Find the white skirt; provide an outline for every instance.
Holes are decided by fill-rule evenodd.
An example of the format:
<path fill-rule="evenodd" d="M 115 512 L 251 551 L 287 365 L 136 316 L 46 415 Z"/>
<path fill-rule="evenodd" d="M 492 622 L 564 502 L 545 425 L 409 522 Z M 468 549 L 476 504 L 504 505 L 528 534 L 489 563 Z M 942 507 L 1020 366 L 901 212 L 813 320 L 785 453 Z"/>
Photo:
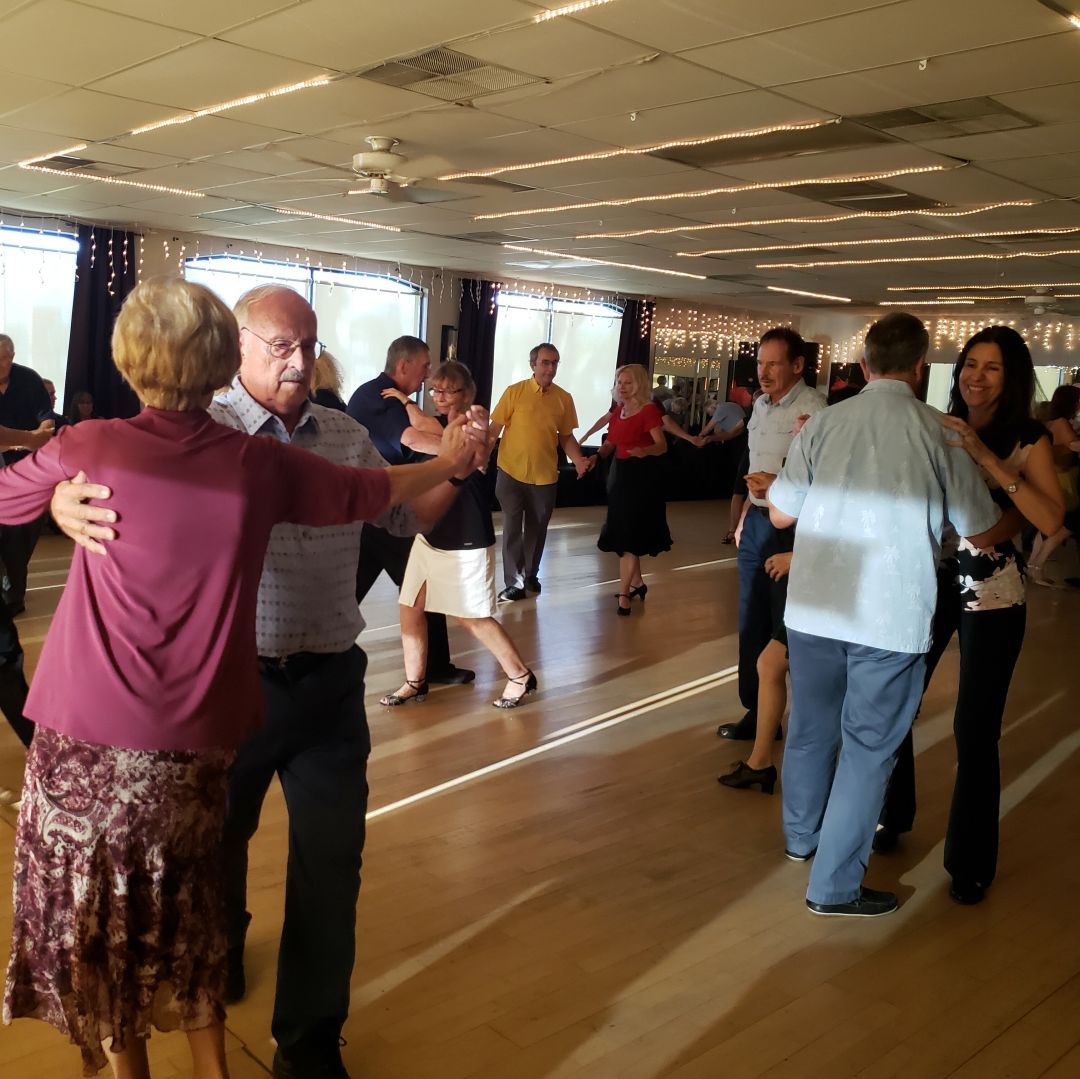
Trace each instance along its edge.
<path fill-rule="evenodd" d="M 493 617 L 496 613 L 495 558 L 494 546 L 479 549 L 443 550 L 431 546 L 422 535 L 417 535 L 412 546 L 400 592 L 399 603 L 412 607 L 422 587 L 427 586 L 424 610 L 467 619 Z"/>

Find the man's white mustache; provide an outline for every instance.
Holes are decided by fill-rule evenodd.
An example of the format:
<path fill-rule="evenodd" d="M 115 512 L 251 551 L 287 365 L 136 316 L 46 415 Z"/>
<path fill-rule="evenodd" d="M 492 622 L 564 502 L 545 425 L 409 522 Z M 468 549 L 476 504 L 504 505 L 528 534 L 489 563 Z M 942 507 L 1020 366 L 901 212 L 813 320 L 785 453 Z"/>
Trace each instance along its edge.
<path fill-rule="evenodd" d="M 280 376 L 279 381 L 283 383 L 301 383 L 305 381 L 305 377 L 302 371 L 288 367 Z"/>

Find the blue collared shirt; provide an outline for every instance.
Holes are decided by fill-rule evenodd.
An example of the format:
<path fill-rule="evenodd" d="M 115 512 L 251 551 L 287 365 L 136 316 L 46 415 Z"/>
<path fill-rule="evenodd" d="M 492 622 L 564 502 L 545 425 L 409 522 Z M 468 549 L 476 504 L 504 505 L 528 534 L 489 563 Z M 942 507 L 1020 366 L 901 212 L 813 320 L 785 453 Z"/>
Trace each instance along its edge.
<path fill-rule="evenodd" d="M 770 501 L 781 512 L 799 519 L 784 618 L 788 629 L 896 652 L 919 653 L 928 651 L 937 593 L 936 570 L 944 526 L 951 524 L 961 536 L 977 535 L 994 525 L 1000 515 L 975 464 L 963 448 L 948 447 L 940 412 L 918 401 L 906 382 L 877 378 L 858 395 L 813 417 L 791 445 L 785 466 L 769 490 Z"/>
<path fill-rule="evenodd" d="M 748 426 L 749 473 L 762 471 L 776 475 L 781 470 L 793 439 L 793 426 L 800 415 L 812 416 L 826 407 L 826 400 L 820 392 L 812 388 L 801 378 L 775 405 L 763 393 L 754 404 Z M 751 495 L 750 500 L 754 505 L 767 506 L 769 502 Z"/>

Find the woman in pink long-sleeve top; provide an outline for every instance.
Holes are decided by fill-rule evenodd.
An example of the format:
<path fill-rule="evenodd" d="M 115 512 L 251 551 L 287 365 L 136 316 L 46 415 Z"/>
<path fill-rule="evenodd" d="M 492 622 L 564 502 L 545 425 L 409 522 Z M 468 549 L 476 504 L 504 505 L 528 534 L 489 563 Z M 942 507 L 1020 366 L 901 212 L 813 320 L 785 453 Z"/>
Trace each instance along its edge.
<path fill-rule="evenodd" d="M 25 712 L 38 726 L 29 754 L 16 843 L 14 932 L 4 1005 L 4 1022 L 23 1015 L 44 1019 L 69 1035 L 82 1051 L 84 1074 L 93 1075 L 109 1061 L 117 1076 L 148 1076 L 144 1044 L 152 1026 L 188 1031 L 198 1079 L 225 1077 L 222 998 L 225 944 L 217 863 L 228 767 L 234 750 L 261 720 L 254 623 L 258 584 L 271 527 L 282 520 L 322 527 L 378 516 L 391 501 L 403 501 L 448 478 L 465 460 L 459 429 L 436 461 L 397 469 L 349 469 L 270 439 L 253 438 L 214 423 L 204 410 L 215 387 L 227 384 L 239 365 L 238 330 L 231 312 L 206 289 L 178 280 L 146 282 L 131 292 L 112 336 L 115 363 L 146 406 L 137 418 L 68 427 L 37 453 L 0 473 L 0 520 L 15 523 L 35 519 L 47 507 L 55 484 L 80 470 L 114 489 L 118 537 L 103 558 L 76 547 L 68 582 L 43 648 Z"/>

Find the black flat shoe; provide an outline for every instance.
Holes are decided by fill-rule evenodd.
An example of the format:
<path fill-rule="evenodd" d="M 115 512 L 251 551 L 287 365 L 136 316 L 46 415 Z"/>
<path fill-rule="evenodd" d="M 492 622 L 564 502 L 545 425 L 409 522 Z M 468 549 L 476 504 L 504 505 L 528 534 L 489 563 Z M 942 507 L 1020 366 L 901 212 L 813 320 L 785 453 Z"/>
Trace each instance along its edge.
<path fill-rule="evenodd" d="M 844 903 L 821 904 L 806 900 L 806 906 L 814 914 L 828 916 L 842 916 L 871 918 L 889 914 L 898 909 L 898 900 L 896 895 L 890 892 L 880 891 L 863 887 L 857 899 Z"/>
<path fill-rule="evenodd" d="M 386 707 L 396 707 L 411 703 L 420 703 L 425 700 L 429 690 L 429 685 L 426 679 L 416 680 L 406 679 L 406 683 L 414 692 L 409 694 L 390 693 L 381 698 L 379 703 Z"/>
<path fill-rule="evenodd" d="M 805 854 L 797 853 L 789 849 L 785 849 L 784 856 L 788 859 L 795 862 L 807 862 L 815 856 L 817 848 L 816 848 Z"/>
<path fill-rule="evenodd" d="M 541 593 L 542 589 L 541 583 L 537 577 L 529 577 L 525 579 L 524 586 L 525 592 L 539 595 Z"/>
<path fill-rule="evenodd" d="M 949 891 L 950 898 L 955 902 L 961 905 L 975 905 L 979 903 L 985 898 L 986 890 L 985 886 L 975 881 L 954 878 Z"/>
<path fill-rule="evenodd" d="M 494 707 L 501 709 L 511 709 L 520 706 L 526 697 L 537 691 L 538 687 L 536 676 L 531 670 L 527 670 L 524 674 L 515 678 L 508 678 L 509 681 L 517 685 L 525 687 L 523 693 L 515 697 L 501 697 L 492 703 Z"/>
<path fill-rule="evenodd" d="M 461 685 L 473 682 L 475 678 L 475 671 L 451 665 L 450 667 L 442 671 L 428 673 L 427 681 L 433 684 L 446 685 Z"/>
<path fill-rule="evenodd" d="M 617 614 L 620 616 L 629 616 L 631 613 L 631 608 L 629 604 L 631 596 L 630 594 L 615 594 L 617 601 L 627 597 L 628 604 L 625 608 L 619 602 L 617 605 Z"/>
<path fill-rule="evenodd" d="M 884 827 L 879 827 L 875 833 L 872 845 L 872 850 L 876 853 L 889 853 L 895 850 L 899 843 L 900 833 Z"/>
<path fill-rule="evenodd" d="M 739 761 L 729 773 L 719 776 L 717 781 L 722 785 L 736 789 L 743 789 L 758 786 L 763 794 L 773 795 L 778 773 L 773 765 L 762 769 L 753 769 L 745 762 Z"/>
<path fill-rule="evenodd" d="M 523 600 L 527 597 L 527 593 L 524 588 L 514 586 L 510 586 L 502 590 L 498 595 L 498 602 L 515 602 Z"/>
<path fill-rule="evenodd" d="M 644 582 L 639 586 L 635 587 L 631 587 L 628 594 L 628 598 L 632 599 L 636 597 L 644 601 L 645 598 L 648 591 L 648 587 Z"/>

